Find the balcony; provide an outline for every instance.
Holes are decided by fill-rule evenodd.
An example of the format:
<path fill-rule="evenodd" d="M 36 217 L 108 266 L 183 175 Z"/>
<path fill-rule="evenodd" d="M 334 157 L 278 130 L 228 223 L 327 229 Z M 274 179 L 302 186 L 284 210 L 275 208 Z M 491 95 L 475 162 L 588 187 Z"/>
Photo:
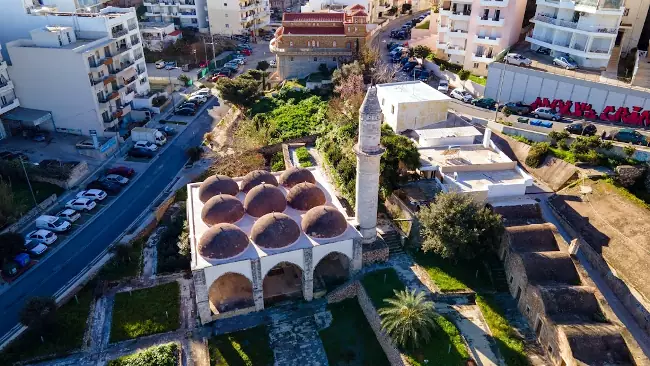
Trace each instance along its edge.
<path fill-rule="evenodd" d="M 141 59 L 143 58 L 143 53 L 136 53 L 138 54 L 134 54 L 134 59 L 136 62 Z"/>
<path fill-rule="evenodd" d="M 118 29 L 113 29 L 112 32 L 112 37 L 115 38 L 119 38 L 128 34 L 128 29 L 122 28 Z"/>
<path fill-rule="evenodd" d="M 466 52 L 465 48 L 460 46 L 448 44 L 447 48 L 445 52 L 448 54 L 453 55 L 459 55 L 464 56 Z"/>
<path fill-rule="evenodd" d="M 537 0 L 536 4 L 577 11 L 582 11 L 590 13 L 618 15 L 622 15 L 624 10 L 624 0 Z"/>
<path fill-rule="evenodd" d="M 190 12 L 188 11 L 182 11 L 178 13 L 181 18 L 187 18 L 196 17 L 197 15 L 195 11 Z"/>
<path fill-rule="evenodd" d="M 128 25 L 128 29 L 129 31 L 133 31 L 137 29 L 138 27 L 137 23 L 133 23 Z"/>
<path fill-rule="evenodd" d="M 447 32 L 451 29 L 450 28 L 448 25 L 443 25 L 439 24 L 437 30 L 438 28 L 438 33 L 442 33 Z"/>
<path fill-rule="evenodd" d="M 130 103 L 135 97 L 135 89 L 133 90 L 129 90 L 127 87 L 127 92 L 125 93 L 121 99 L 123 103 Z M 130 113 L 130 109 L 129 107 L 129 111 Z M 130 108 L 130 105 L 129 106 Z"/>
<path fill-rule="evenodd" d="M 281 53 L 285 55 L 294 56 L 320 56 L 318 55 L 327 56 L 352 56 L 352 50 L 344 48 L 322 48 L 318 47 L 308 48 L 279 48 L 274 44 L 270 44 L 269 47 L 270 51 L 274 53 Z"/>
<path fill-rule="evenodd" d="M 509 3 L 509 0 L 480 0 L 480 6 L 493 7 L 507 7 Z"/>
<path fill-rule="evenodd" d="M 440 16 L 443 17 L 448 17 L 452 15 L 453 14 L 450 8 L 444 9 L 446 8 L 441 8 L 439 12 Z"/>
<path fill-rule="evenodd" d="M 464 30 L 456 29 L 458 30 L 451 30 L 448 32 L 448 36 L 451 37 L 466 39 L 468 38 L 468 31 Z"/>
<path fill-rule="evenodd" d="M 4 82 L 1 79 L 0 82 L 0 95 L 14 89 L 14 86 L 12 81 L 10 80 L 8 80 Z"/>
<path fill-rule="evenodd" d="M 583 49 L 576 49 L 575 44 L 572 48 L 568 43 L 558 44 L 554 44 L 552 39 L 545 38 L 538 36 L 527 36 L 525 41 L 544 47 L 560 52 L 565 53 L 579 57 L 589 58 L 596 59 L 609 60 L 610 56 L 610 51 L 606 52 L 602 50 L 591 50 L 587 52 Z"/>
<path fill-rule="evenodd" d="M 123 44 L 123 45 L 115 49 L 114 53 L 113 51 L 114 56 L 119 56 L 132 49 L 132 47 L 127 44 Z"/>
<path fill-rule="evenodd" d="M 455 11 L 457 12 L 453 12 L 449 17 L 450 19 L 455 20 L 461 20 L 468 21 L 470 20 L 471 12 L 472 11 Z"/>
<path fill-rule="evenodd" d="M 138 76 L 137 75 L 133 75 L 133 76 L 127 79 L 124 79 L 124 85 L 126 86 L 132 83 L 136 80 L 137 80 Z"/>
<path fill-rule="evenodd" d="M 472 56 L 472 60 L 473 62 L 477 62 L 490 63 L 494 61 L 494 58 L 492 54 L 478 53 L 473 53 Z"/>
<path fill-rule="evenodd" d="M 111 113 L 108 117 L 104 115 L 102 117 L 104 128 L 111 128 L 115 126 L 119 123 L 119 121 L 116 114 L 114 112 L 112 115 Z"/>
<path fill-rule="evenodd" d="M 445 50 L 448 48 L 448 44 L 446 43 L 437 43 L 436 46 L 437 49 L 440 50 L 444 51 Z"/>
<path fill-rule="evenodd" d="M 143 74 L 147 71 L 146 68 L 137 67 L 137 71 L 138 75 L 142 75 Z"/>
<path fill-rule="evenodd" d="M 478 17 L 478 25 L 485 26 L 501 27 L 504 26 L 504 18 L 499 18 L 497 19 L 493 17 Z"/>
<path fill-rule="evenodd" d="M 568 20 L 557 19 L 544 14 L 536 14 L 530 22 L 536 23 L 540 22 L 551 25 L 555 28 L 563 30 L 569 29 L 578 31 L 577 33 L 589 34 L 598 33 L 599 35 L 615 37 L 617 33 L 617 29 L 603 26 L 597 26 L 582 24 L 581 23 Z"/>
<path fill-rule="evenodd" d="M 499 45 L 501 38 L 499 37 L 492 37 L 486 36 L 480 37 L 482 36 L 475 35 L 474 40 L 475 43 L 490 45 Z"/>
<path fill-rule="evenodd" d="M 254 2 L 247 5 L 240 5 L 240 9 L 241 11 L 245 11 L 252 10 L 258 7 L 259 5 L 259 3 L 258 2 Z"/>
<path fill-rule="evenodd" d="M 0 100 L 0 115 L 1 115 L 16 108 L 20 106 L 19 100 L 17 97 L 6 103 L 2 103 Z"/>

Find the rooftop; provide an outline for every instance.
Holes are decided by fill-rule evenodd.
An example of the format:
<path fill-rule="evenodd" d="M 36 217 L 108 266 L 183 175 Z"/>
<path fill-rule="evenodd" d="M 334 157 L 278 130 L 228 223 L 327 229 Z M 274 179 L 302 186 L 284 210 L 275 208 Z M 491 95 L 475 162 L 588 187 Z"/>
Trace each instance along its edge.
<path fill-rule="evenodd" d="M 345 34 L 345 29 L 343 26 L 331 27 L 304 27 L 282 26 L 282 34 L 287 35 L 341 35 Z"/>
<path fill-rule="evenodd" d="M 159 22 L 139 22 L 139 26 L 140 30 L 157 28 L 165 28 L 171 26 L 173 26 L 173 23 Z"/>
<path fill-rule="evenodd" d="M 428 85 L 420 81 L 408 81 L 406 82 L 401 82 L 381 84 L 376 85 L 379 95 L 389 99 L 398 103 L 416 103 L 424 101 L 449 101 L 451 98 Z"/>
<path fill-rule="evenodd" d="M 283 21 L 287 21 L 292 22 L 292 21 L 301 22 L 343 22 L 345 14 L 338 12 L 315 12 L 313 13 L 284 13 L 283 17 Z"/>
<path fill-rule="evenodd" d="M 414 131 L 418 136 L 420 140 L 440 139 L 456 137 L 471 137 L 482 136 L 482 133 L 472 126 L 462 126 L 464 127 L 440 128 L 426 128 L 414 130 Z"/>
<path fill-rule="evenodd" d="M 473 166 L 477 169 L 487 165 L 502 164 L 504 168 L 513 169 L 517 164 L 510 159 L 505 154 L 490 147 L 486 149 L 483 145 L 477 144 L 467 145 L 441 147 L 419 148 L 421 162 L 423 167 L 429 166 L 440 167 L 443 172 L 451 172 L 460 170 L 464 167 Z"/>
<path fill-rule="evenodd" d="M 509 169 L 507 170 L 479 171 L 457 172 L 455 179 L 457 187 L 466 192 L 485 191 L 492 185 L 512 185 L 524 183 L 525 179 L 519 172 L 513 169 Z"/>

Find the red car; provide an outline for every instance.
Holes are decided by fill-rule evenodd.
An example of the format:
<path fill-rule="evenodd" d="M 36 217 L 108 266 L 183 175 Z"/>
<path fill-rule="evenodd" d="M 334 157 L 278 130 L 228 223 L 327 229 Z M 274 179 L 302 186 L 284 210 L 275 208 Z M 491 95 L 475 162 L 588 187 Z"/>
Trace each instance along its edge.
<path fill-rule="evenodd" d="M 203 68 L 207 67 L 207 63 L 206 61 L 202 61 L 199 63 L 199 67 L 202 68 Z"/>
<path fill-rule="evenodd" d="M 246 49 L 244 49 L 237 52 L 240 54 L 242 54 L 246 56 L 250 56 L 251 55 L 251 51 Z"/>
<path fill-rule="evenodd" d="M 108 175 L 111 174 L 115 174 L 123 176 L 128 178 L 134 175 L 135 174 L 135 170 L 131 168 L 123 166 L 117 166 L 119 167 L 114 167 L 107 170 L 106 174 Z"/>

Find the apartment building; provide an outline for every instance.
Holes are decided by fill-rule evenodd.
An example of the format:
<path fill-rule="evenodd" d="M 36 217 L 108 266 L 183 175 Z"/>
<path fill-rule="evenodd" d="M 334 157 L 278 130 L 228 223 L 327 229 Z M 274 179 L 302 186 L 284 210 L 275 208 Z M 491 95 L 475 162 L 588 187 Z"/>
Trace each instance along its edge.
<path fill-rule="evenodd" d="M 336 67 L 342 62 L 351 59 L 353 55 L 363 48 L 367 33 L 367 14 L 361 4 L 347 8 L 346 12 L 296 13 L 285 13 L 283 17 L 282 26 L 278 28 L 269 46 L 271 51 L 276 55 L 278 76 L 282 79 L 307 76 L 311 73 L 316 72 L 321 64 L 326 64 L 329 68 Z"/>
<path fill-rule="evenodd" d="M 173 23 L 145 22 L 140 22 L 139 25 L 144 47 L 147 49 L 154 51 L 159 51 L 172 44 L 182 37 L 182 32 L 176 29 Z"/>
<path fill-rule="evenodd" d="M 540 47 L 545 47 L 551 49 L 551 56 L 568 55 L 575 60 L 580 67 L 592 69 L 605 69 L 612 55 L 617 39 L 622 18 L 625 12 L 622 0 L 577 0 L 573 1 L 561 0 L 537 0 L 536 14 L 531 21 L 535 25 L 532 31 L 525 39 L 531 43 L 531 48 L 536 50 Z M 618 54 L 613 57 L 618 59 Z"/>
<path fill-rule="evenodd" d="M 56 8 L 57 11 L 66 12 L 90 12 L 94 13 L 105 7 L 110 0 L 33 0 L 33 4 L 48 7 Z M 25 2 L 31 2 L 30 0 Z"/>
<path fill-rule="evenodd" d="M 119 122 L 130 119 L 131 101 L 138 95 L 146 95 L 150 90 L 135 9 L 128 9 L 108 7 L 95 14 L 52 13 L 49 17 L 50 22 L 57 25 L 39 27 L 31 31 L 29 39 L 20 39 L 7 43 L 7 50 L 13 64 L 7 68 L 15 86 L 15 94 L 20 100 L 22 106 L 51 112 L 56 131 L 85 135 L 95 133 L 99 136 L 114 135 Z"/>
<path fill-rule="evenodd" d="M 209 25 L 207 11 L 207 0 L 144 0 L 143 4 L 146 8 L 145 16 L 147 21 L 152 22 L 172 23 L 182 28 L 191 28 L 204 33 L 209 31 Z"/>
<path fill-rule="evenodd" d="M 20 106 L 20 101 L 15 95 L 13 83 L 9 77 L 7 65 L 0 54 L 0 140 L 7 136 L 2 123 L 2 115 Z"/>
<path fill-rule="evenodd" d="M 617 37 L 615 41 L 615 46 L 612 53 L 612 57 L 618 57 L 618 54 L 627 55 L 632 49 L 638 47 L 639 43 L 647 44 L 648 40 L 649 34 L 644 35 L 645 40 L 642 41 L 641 34 L 646 22 L 649 22 L 648 15 L 650 8 L 650 0 L 626 0 L 624 4 L 625 8 L 618 30 Z"/>
<path fill-rule="evenodd" d="M 526 1 L 504 0 L 446 0 L 441 3 L 437 24 L 432 23 L 432 27 L 437 27 L 438 39 L 435 47 L 437 56 L 450 62 L 460 65 L 478 75 L 486 76 L 488 66 L 500 52 L 517 42 L 520 34 L 526 5 Z"/>
<path fill-rule="evenodd" d="M 270 6 L 268 0 L 211 0 L 208 4 L 208 16 L 211 34 L 233 35 L 234 34 L 259 34 L 259 30 L 262 29 L 270 24 Z"/>

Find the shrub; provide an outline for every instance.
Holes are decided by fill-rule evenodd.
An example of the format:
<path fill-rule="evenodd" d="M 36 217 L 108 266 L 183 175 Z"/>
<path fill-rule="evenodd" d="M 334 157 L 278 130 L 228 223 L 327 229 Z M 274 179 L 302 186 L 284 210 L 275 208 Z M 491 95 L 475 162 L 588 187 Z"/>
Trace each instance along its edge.
<path fill-rule="evenodd" d="M 632 145 L 627 145 L 623 147 L 623 151 L 625 155 L 629 158 L 630 157 L 634 154 L 636 150 L 635 149 Z"/>
<path fill-rule="evenodd" d="M 525 161 L 526 165 L 532 168 L 536 168 L 540 166 L 544 160 L 549 149 L 549 144 L 545 142 L 539 142 L 533 144 L 530 149 L 527 157 Z"/>
<path fill-rule="evenodd" d="M 161 95 L 154 98 L 153 98 L 152 102 L 152 106 L 155 107 L 159 107 L 163 105 L 166 102 L 167 98 L 163 95 Z"/>
<path fill-rule="evenodd" d="M 309 152 L 305 146 L 296 149 L 296 154 L 301 165 L 306 162 L 310 162 L 311 160 L 311 156 Z"/>
<path fill-rule="evenodd" d="M 419 45 L 415 47 L 413 53 L 415 57 L 421 58 L 425 58 L 433 51 L 428 47 L 423 45 Z"/>
<path fill-rule="evenodd" d="M 282 151 L 279 151 L 272 156 L 271 161 L 271 171 L 276 172 L 285 170 L 284 157 Z"/>
<path fill-rule="evenodd" d="M 115 360 L 109 361 L 108 366 L 174 366 L 178 364 L 178 354 L 179 352 L 177 343 L 170 343 L 152 347 L 131 355 L 121 357 Z"/>
<path fill-rule="evenodd" d="M 561 140 L 557 142 L 557 146 L 561 149 L 564 150 L 568 150 L 569 148 L 568 144 L 567 144 L 566 140 Z"/>
<path fill-rule="evenodd" d="M 470 72 L 467 70 L 461 69 L 458 73 L 460 79 L 463 80 L 463 81 L 468 79 L 470 75 Z"/>
<path fill-rule="evenodd" d="M 502 110 L 502 114 L 503 112 L 504 116 L 508 117 L 513 114 L 511 109 L 509 107 L 504 107 Z"/>
<path fill-rule="evenodd" d="M 201 156 L 203 151 L 202 147 L 198 146 L 193 146 L 195 147 L 191 147 L 186 150 L 186 153 L 189 158 L 191 163 L 193 163 L 201 159 Z"/>
<path fill-rule="evenodd" d="M 445 63 L 441 63 L 439 66 L 440 71 L 442 72 L 446 70 L 446 65 Z"/>
<path fill-rule="evenodd" d="M 566 131 L 551 131 L 548 135 L 548 137 L 557 142 L 563 141 L 570 137 L 570 134 Z"/>
<path fill-rule="evenodd" d="M 601 142 L 601 148 L 602 148 L 606 150 L 611 150 L 613 148 L 613 144 L 612 141 L 606 140 Z"/>

